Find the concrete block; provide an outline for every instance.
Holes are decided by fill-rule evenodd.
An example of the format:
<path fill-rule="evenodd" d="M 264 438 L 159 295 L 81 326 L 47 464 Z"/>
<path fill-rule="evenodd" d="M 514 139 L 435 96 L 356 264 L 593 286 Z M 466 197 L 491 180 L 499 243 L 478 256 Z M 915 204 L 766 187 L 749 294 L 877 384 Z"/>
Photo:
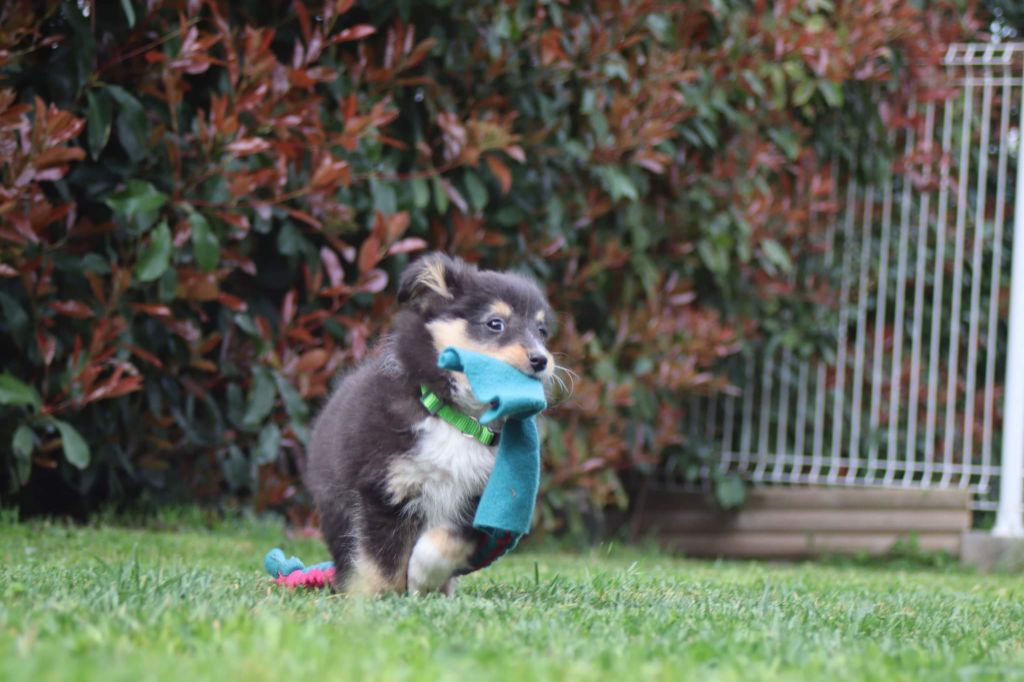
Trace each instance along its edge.
<path fill-rule="evenodd" d="M 968 531 L 963 534 L 961 545 L 961 563 L 966 566 L 971 566 L 985 572 L 1024 572 L 1024 538 L 1016 538 L 996 537 L 985 531 Z"/>

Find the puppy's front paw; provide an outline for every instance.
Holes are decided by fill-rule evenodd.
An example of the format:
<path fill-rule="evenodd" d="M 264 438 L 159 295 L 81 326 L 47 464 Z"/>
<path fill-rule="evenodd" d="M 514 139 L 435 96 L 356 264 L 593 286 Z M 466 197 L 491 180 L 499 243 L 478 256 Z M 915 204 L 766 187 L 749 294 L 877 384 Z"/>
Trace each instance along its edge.
<path fill-rule="evenodd" d="M 408 589 L 411 594 L 422 594 L 437 591 L 443 588 L 468 555 L 471 549 L 470 544 L 445 529 L 433 529 L 420 537 L 413 549 L 408 568 Z"/>

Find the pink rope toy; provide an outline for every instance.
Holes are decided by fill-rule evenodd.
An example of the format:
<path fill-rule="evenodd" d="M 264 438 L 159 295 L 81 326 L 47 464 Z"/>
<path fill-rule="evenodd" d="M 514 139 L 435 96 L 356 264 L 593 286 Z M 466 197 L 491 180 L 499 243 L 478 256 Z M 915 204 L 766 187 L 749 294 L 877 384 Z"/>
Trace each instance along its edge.
<path fill-rule="evenodd" d="M 287 557 L 281 549 L 275 548 L 266 554 L 264 560 L 264 567 L 277 584 L 290 588 L 304 587 L 313 589 L 327 587 L 335 575 L 335 568 L 332 562 L 325 562 L 307 567 L 296 557 Z"/>

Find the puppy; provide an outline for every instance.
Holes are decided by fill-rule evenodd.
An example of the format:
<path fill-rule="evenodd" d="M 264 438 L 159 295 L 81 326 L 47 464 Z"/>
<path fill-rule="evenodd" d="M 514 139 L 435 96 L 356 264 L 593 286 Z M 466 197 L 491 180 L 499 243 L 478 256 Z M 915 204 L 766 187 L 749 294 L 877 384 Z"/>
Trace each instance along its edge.
<path fill-rule="evenodd" d="M 519 275 L 483 270 L 436 252 L 411 263 L 399 281 L 398 302 L 404 304 L 378 354 L 343 378 L 315 422 L 308 454 L 306 478 L 320 516 L 322 533 L 335 562 L 334 590 L 360 594 L 453 592 L 456 574 L 465 567 L 476 542 L 471 522 L 494 463 L 497 442 L 488 447 L 428 412 L 420 400 L 423 385 L 450 405 L 475 418 L 488 408 L 475 400 L 465 375 L 437 368 L 438 353 L 449 346 L 488 354 L 546 382 L 552 377 L 555 361 L 545 345 L 552 312 L 538 285 Z"/>

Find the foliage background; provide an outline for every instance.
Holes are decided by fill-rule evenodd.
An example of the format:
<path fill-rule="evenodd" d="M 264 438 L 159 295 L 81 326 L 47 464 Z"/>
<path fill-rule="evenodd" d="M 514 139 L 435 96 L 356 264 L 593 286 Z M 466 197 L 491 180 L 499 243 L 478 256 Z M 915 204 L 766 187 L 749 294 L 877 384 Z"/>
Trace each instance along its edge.
<path fill-rule="evenodd" d="M 427 1 L 327 2 L 156 0 L 109 3 L 14 1 L 0 9 L 0 424 L 2 495 L 27 507 L 84 513 L 100 504 L 148 496 L 251 501 L 305 519 L 306 498 L 298 482 L 309 421 L 336 371 L 364 357 L 391 314 L 396 273 L 419 251 L 437 247 L 490 267 L 521 269 L 546 283 L 561 320 L 555 343 L 561 363 L 579 374 L 547 423 L 543 526 L 581 504 L 625 503 L 619 471 L 642 471 L 687 449 L 681 426 L 688 395 L 728 389 L 716 365 L 745 344 L 780 343 L 806 357 L 826 345 L 834 273 L 816 270 L 799 256 L 820 247 L 832 184 L 830 159 L 841 157 L 868 171 L 893 153 L 884 144 L 896 110 L 922 90 L 948 42 L 976 35 L 974 9 L 966 0 L 849 2 L 827 0 L 640 2 Z M 717 481 L 725 502 L 737 494 L 733 481 Z"/>

